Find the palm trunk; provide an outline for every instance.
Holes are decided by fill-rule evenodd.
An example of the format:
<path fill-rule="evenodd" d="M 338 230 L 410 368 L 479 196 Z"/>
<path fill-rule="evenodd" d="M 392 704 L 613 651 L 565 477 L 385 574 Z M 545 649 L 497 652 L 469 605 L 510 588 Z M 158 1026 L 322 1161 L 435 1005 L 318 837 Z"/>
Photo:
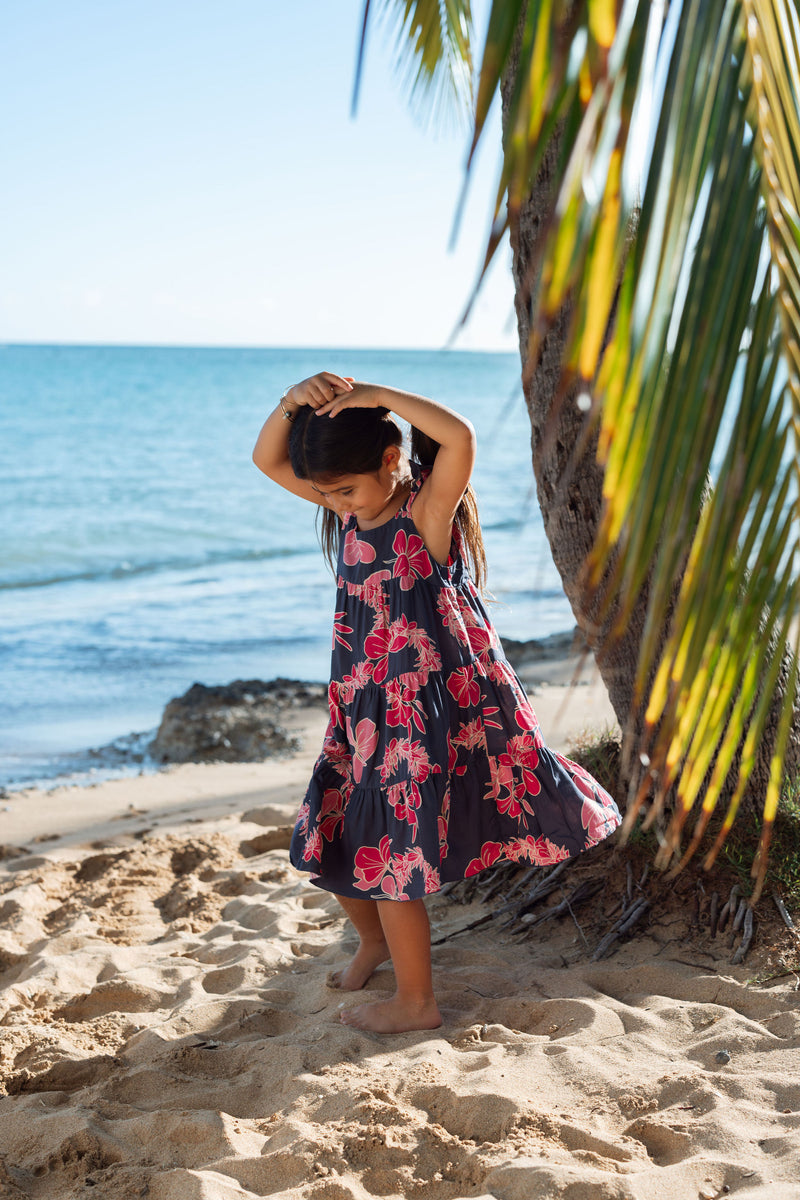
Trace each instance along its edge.
<path fill-rule="evenodd" d="M 516 307 L 525 398 L 532 426 L 532 456 L 538 499 L 551 552 L 577 624 L 596 657 L 600 672 L 621 727 L 628 726 L 639 642 L 644 622 L 644 602 L 640 601 L 623 638 L 612 645 L 607 628 L 598 618 L 599 596 L 590 594 L 582 582 L 582 569 L 595 540 L 601 510 L 603 472 L 596 458 L 597 436 L 590 437 L 581 456 L 576 457 L 576 450 L 585 436 L 587 416 L 577 405 L 575 391 L 559 398 L 555 427 L 552 418 L 559 382 L 570 312 L 565 308 L 543 339 L 536 364 L 528 364 L 531 304 L 535 296 L 538 273 L 536 256 L 540 232 L 551 216 L 557 147 L 554 141 L 547 152 L 535 186 L 511 231 Z"/>

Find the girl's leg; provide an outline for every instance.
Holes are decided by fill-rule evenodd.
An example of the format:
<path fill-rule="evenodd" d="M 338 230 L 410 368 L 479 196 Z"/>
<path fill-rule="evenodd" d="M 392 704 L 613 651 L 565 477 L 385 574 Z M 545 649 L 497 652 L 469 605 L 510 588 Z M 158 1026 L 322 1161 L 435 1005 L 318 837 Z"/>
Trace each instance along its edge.
<path fill-rule="evenodd" d="M 430 926 L 424 901 L 420 899 L 411 901 L 377 901 L 376 906 L 394 967 L 397 989 L 391 1000 L 360 1005 L 341 1012 L 341 1020 L 346 1024 L 379 1032 L 398 1032 L 439 1027 L 441 1016 L 433 993 L 431 967 Z"/>
<path fill-rule="evenodd" d="M 364 900 L 336 895 L 336 898 L 358 933 L 360 942 L 355 955 L 347 967 L 330 975 L 328 980 L 329 986 L 346 990 L 361 990 L 378 965 L 390 958 L 390 952 L 378 913 L 377 903 L 372 900 Z"/>

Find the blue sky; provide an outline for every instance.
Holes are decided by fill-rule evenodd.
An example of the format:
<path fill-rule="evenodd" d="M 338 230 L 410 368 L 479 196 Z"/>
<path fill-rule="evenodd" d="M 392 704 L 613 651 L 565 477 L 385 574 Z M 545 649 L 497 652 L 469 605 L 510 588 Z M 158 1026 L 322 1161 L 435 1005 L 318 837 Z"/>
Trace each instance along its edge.
<path fill-rule="evenodd" d="M 467 129 L 431 130 L 413 116 L 394 69 L 390 37 L 377 23 L 372 30 L 358 116 L 349 113 L 362 0 L 229 0 L 69 0 L 10 0 L 0 17 L 4 65 L 0 80 L 4 173 L 0 207 L 0 341 L 250 345 L 441 346 L 453 330 L 478 271 L 499 161 L 499 123 L 478 162 L 456 249 L 447 250 L 468 140 Z M 516 349 L 508 250 L 504 250 L 457 345 L 467 348 Z"/>

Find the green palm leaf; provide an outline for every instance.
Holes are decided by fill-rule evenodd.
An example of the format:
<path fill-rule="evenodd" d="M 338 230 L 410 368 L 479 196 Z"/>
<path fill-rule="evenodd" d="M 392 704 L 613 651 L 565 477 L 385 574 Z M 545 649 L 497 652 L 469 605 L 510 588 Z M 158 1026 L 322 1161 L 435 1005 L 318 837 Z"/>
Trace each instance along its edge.
<path fill-rule="evenodd" d="M 727 786 L 731 804 L 708 864 L 727 833 L 745 789 L 774 698 L 786 638 L 798 601 L 797 396 L 800 296 L 798 242 L 798 44 L 796 18 L 784 5 L 686 1 L 674 16 L 674 40 L 663 36 L 659 53 L 665 83 L 635 238 L 625 262 L 625 234 L 632 205 L 620 202 L 633 113 L 647 86 L 641 64 L 654 9 L 639 5 L 633 29 L 617 32 L 606 74 L 597 75 L 581 124 L 572 139 L 551 228 L 542 255 L 542 286 L 533 323 L 532 359 L 547 329 L 571 294 L 575 301 L 561 394 L 578 381 L 593 397 L 605 470 L 603 519 L 586 578 L 596 587 L 606 579 L 606 608 L 619 634 L 646 587 L 647 614 L 632 705 L 644 713 L 643 740 L 628 748 L 629 762 L 643 755 L 647 769 L 635 776 L 625 827 L 630 828 L 645 803 L 652 824 L 670 796 L 675 812 L 664 834 L 660 862 L 687 862 Z M 784 690 L 768 793 L 754 899 L 763 883 L 769 834 L 777 803 L 782 758 L 795 707 L 796 654 Z M 687 814 L 703 798 L 691 845 L 681 856 L 680 838 Z M 623 273 L 616 323 L 603 349 L 619 274 Z M 592 32 L 587 10 L 585 34 L 588 70 Z"/>
<path fill-rule="evenodd" d="M 582 585 L 600 595 L 599 620 L 608 638 L 618 637 L 644 601 L 646 615 L 626 734 L 631 786 L 625 829 L 642 813 L 661 830 L 660 863 L 680 869 L 699 846 L 717 804 L 725 797 L 728 812 L 705 861 L 712 862 L 748 789 L 758 750 L 778 711 L 753 899 L 761 893 L 788 738 L 797 714 L 797 647 L 785 650 L 800 596 L 800 26 L 792 0 L 678 0 L 664 7 L 641 1 L 493 0 L 477 84 L 472 151 L 485 133 L 486 116 L 505 74 L 504 159 L 485 265 L 531 193 L 552 136 L 557 135 L 559 152 L 554 203 L 542 216 L 530 272 L 517 301 L 530 306 L 529 369 L 568 305 L 570 323 L 555 407 L 588 396 L 590 404 L 580 448 L 594 430 L 604 471 L 602 514 Z M 696 809 L 693 834 L 683 847 L 685 823 Z"/>
<path fill-rule="evenodd" d="M 471 48 L 472 20 L 470 0 L 404 0 L 401 4 L 385 0 L 378 7 L 378 16 L 393 25 L 398 72 L 413 104 L 418 104 L 433 120 L 454 107 L 460 109 L 472 100 L 472 52 Z M 373 6 L 370 0 L 365 0 L 352 106 L 355 113 L 358 101 L 368 26 Z"/>

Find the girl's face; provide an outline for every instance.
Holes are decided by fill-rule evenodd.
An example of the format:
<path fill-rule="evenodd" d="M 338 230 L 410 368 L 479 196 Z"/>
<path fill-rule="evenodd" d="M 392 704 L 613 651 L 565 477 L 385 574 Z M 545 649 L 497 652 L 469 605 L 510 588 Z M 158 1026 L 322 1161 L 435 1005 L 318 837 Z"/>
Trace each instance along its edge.
<path fill-rule="evenodd" d="M 354 474 L 341 476 L 331 481 L 319 482 L 313 485 L 320 495 L 338 514 L 351 513 L 363 520 L 375 519 L 387 505 L 391 497 L 392 488 L 387 489 L 381 482 L 378 474 Z"/>
<path fill-rule="evenodd" d="M 384 454 L 384 458 L 379 471 L 372 473 L 346 474 L 322 480 L 312 481 L 312 485 L 329 506 L 339 514 L 352 513 L 361 525 L 376 520 L 388 506 L 397 493 L 401 458 L 399 447 L 389 447 Z"/>

